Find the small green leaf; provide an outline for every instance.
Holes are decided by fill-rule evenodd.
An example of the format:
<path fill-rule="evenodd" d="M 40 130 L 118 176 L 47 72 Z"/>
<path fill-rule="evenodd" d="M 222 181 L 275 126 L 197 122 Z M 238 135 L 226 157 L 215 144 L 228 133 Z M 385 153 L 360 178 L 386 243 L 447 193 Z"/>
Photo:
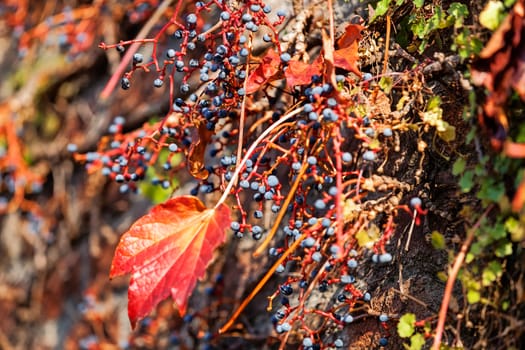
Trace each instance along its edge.
<path fill-rule="evenodd" d="M 403 338 L 408 338 L 412 336 L 414 332 L 415 328 L 416 317 L 415 314 L 411 313 L 405 313 L 399 320 L 399 322 L 397 326 L 397 331 L 399 336 Z"/>
<path fill-rule="evenodd" d="M 525 227 L 523 227 L 517 219 L 513 217 L 510 217 L 506 220 L 504 225 L 506 230 L 510 233 L 512 241 L 517 242 L 522 241 L 525 236 Z"/>
<path fill-rule="evenodd" d="M 424 5 L 425 0 L 414 0 L 414 3 L 415 7 L 419 9 L 420 8 Z"/>
<path fill-rule="evenodd" d="M 389 94 L 392 88 L 393 82 L 393 80 L 389 77 L 383 76 L 380 80 L 378 84 L 382 88 L 385 93 L 385 94 Z"/>
<path fill-rule="evenodd" d="M 458 176 L 458 175 L 462 174 L 466 167 L 466 160 L 463 158 L 459 158 L 453 163 L 452 173 L 454 176 Z"/>
<path fill-rule="evenodd" d="M 488 266 L 483 269 L 482 276 L 482 283 L 484 286 L 488 286 L 500 278 L 503 272 L 502 264 L 497 261 L 493 260 L 488 265 Z"/>
<path fill-rule="evenodd" d="M 470 289 L 472 290 L 468 290 L 467 295 L 467 300 L 469 304 L 474 304 L 479 302 L 481 298 L 480 292 L 476 290 Z"/>
<path fill-rule="evenodd" d="M 425 343 L 425 339 L 423 335 L 419 333 L 415 333 L 410 339 L 410 350 L 421 350 Z"/>
<path fill-rule="evenodd" d="M 370 23 L 372 23 L 376 19 L 381 16 L 385 15 L 389 8 L 389 7 L 391 0 L 380 0 L 377 4 L 375 10 L 374 8 L 374 13 L 372 19 L 371 17 Z"/>
<path fill-rule="evenodd" d="M 434 248 L 437 249 L 444 249 L 446 245 L 445 243 L 445 239 L 443 235 L 437 231 L 433 231 L 431 234 L 431 242 Z"/>
<path fill-rule="evenodd" d="M 473 171 L 469 170 L 468 170 L 464 172 L 463 176 L 461 176 L 459 183 L 461 189 L 463 193 L 469 192 L 472 188 L 474 184 L 473 180 L 474 176 L 474 175 Z"/>
<path fill-rule="evenodd" d="M 493 30 L 497 29 L 503 20 L 505 16 L 505 9 L 504 4 L 500 1 L 494 1 L 492 0 L 487 3 L 485 7 L 481 12 L 479 16 L 479 20 L 481 25 L 489 30 Z"/>
<path fill-rule="evenodd" d="M 501 242 L 497 247 L 495 251 L 495 255 L 498 257 L 503 257 L 511 255 L 513 250 L 512 247 L 512 243 L 507 241 L 503 241 L 505 242 Z"/>
<path fill-rule="evenodd" d="M 462 26 L 465 18 L 469 15 L 469 12 L 467 6 L 463 4 L 457 2 L 453 2 L 449 7 L 447 11 L 454 20 L 454 28 L 458 28 Z"/>

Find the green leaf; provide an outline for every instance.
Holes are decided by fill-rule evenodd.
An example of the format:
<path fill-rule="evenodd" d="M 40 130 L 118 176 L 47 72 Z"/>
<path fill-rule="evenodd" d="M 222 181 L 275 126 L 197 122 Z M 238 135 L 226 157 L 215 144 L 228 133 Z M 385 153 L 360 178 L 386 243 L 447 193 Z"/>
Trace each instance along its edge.
<path fill-rule="evenodd" d="M 371 17 L 370 23 L 372 23 L 376 19 L 381 16 L 385 15 L 389 8 L 389 7 L 391 0 L 380 0 L 377 4 L 375 10 L 374 8 L 374 13 L 372 19 Z"/>
<path fill-rule="evenodd" d="M 385 93 L 385 94 L 389 94 L 392 88 L 393 82 L 392 78 L 384 76 L 380 79 L 380 80 L 378 84 L 382 88 Z"/>
<path fill-rule="evenodd" d="M 497 261 L 493 260 L 488 265 L 488 266 L 483 269 L 482 276 L 482 282 L 483 286 L 489 286 L 494 282 L 500 278 L 503 272 L 502 264 Z"/>
<path fill-rule="evenodd" d="M 472 188 L 474 184 L 473 179 L 474 175 L 473 171 L 467 169 L 461 177 L 459 183 L 461 189 L 463 193 L 469 192 Z"/>
<path fill-rule="evenodd" d="M 415 314 L 411 313 L 405 313 L 399 320 L 399 322 L 397 326 L 397 331 L 399 336 L 403 338 L 407 338 L 412 336 L 414 332 L 415 328 L 416 317 Z"/>
<path fill-rule="evenodd" d="M 414 3 L 415 7 L 419 9 L 420 8 L 424 5 L 425 0 L 414 0 Z"/>
<path fill-rule="evenodd" d="M 513 217 L 510 217 L 506 220 L 504 225 L 506 230 L 510 233 L 512 241 L 517 242 L 522 241 L 525 236 L 525 227 L 523 227 L 517 219 Z"/>
<path fill-rule="evenodd" d="M 481 25 L 489 30 L 493 30 L 497 29 L 503 20 L 505 16 L 505 8 L 504 4 L 500 1 L 494 1 L 492 0 L 487 3 L 485 7 L 481 12 L 479 16 L 479 20 Z"/>
<path fill-rule="evenodd" d="M 410 350 L 421 350 L 425 343 L 425 339 L 423 335 L 419 333 L 415 333 L 410 339 Z"/>
<path fill-rule="evenodd" d="M 469 304 L 474 304 L 479 302 L 481 298 L 480 292 L 476 290 L 470 289 L 472 290 L 468 290 L 467 295 L 467 300 Z"/>
<path fill-rule="evenodd" d="M 467 6 L 463 4 L 457 2 L 453 2 L 449 7 L 447 11 L 452 18 L 453 16 L 454 22 L 454 28 L 458 28 L 462 26 L 465 18 L 469 15 L 469 12 Z"/>
<path fill-rule="evenodd" d="M 495 251 L 495 255 L 498 257 L 503 257 L 511 255 L 513 250 L 512 247 L 512 243 L 507 241 L 503 241 L 505 242 L 501 242 L 497 247 Z"/>
<path fill-rule="evenodd" d="M 456 176 L 460 175 L 465 170 L 466 164 L 466 160 L 463 158 L 458 158 L 454 163 L 453 165 L 452 172 L 453 175 Z"/>
<path fill-rule="evenodd" d="M 445 243 L 445 239 L 443 235 L 437 231 L 433 231 L 431 234 L 431 242 L 434 248 L 437 249 L 444 249 L 446 245 Z"/>

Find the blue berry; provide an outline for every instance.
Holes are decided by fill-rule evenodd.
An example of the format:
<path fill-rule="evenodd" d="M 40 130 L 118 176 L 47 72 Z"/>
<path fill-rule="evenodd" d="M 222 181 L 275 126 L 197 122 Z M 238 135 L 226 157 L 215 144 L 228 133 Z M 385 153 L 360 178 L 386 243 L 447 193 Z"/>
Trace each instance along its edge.
<path fill-rule="evenodd" d="M 322 254 L 319 252 L 314 252 L 312 255 L 312 260 L 314 260 L 316 262 L 320 262 L 322 259 Z"/>
<path fill-rule="evenodd" d="M 352 315 L 348 314 L 346 316 L 345 314 L 343 321 L 346 323 L 352 323 L 354 319 Z"/>
<path fill-rule="evenodd" d="M 316 165 L 317 163 L 317 158 L 314 156 L 309 156 L 307 159 L 308 164 L 312 165 Z"/>
<path fill-rule="evenodd" d="M 252 21 L 253 17 L 248 13 L 244 13 L 246 14 L 243 14 L 241 18 L 244 23 Z"/>
<path fill-rule="evenodd" d="M 279 287 L 279 289 L 280 293 L 286 296 L 293 294 L 293 288 L 288 284 L 284 284 Z"/>
<path fill-rule="evenodd" d="M 347 263 L 347 266 L 352 269 L 353 269 L 357 268 L 358 264 L 357 260 L 353 259 L 349 259 Z"/>
<path fill-rule="evenodd" d="M 269 14 L 272 10 L 271 6 L 269 5 L 265 5 L 263 9 L 263 11 L 265 14 Z"/>
<path fill-rule="evenodd" d="M 263 37 L 263 41 L 266 42 L 271 42 L 272 40 L 272 39 L 268 34 L 264 34 Z"/>
<path fill-rule="evenodd" d="M 328 106 L 332 107 L 336 107 L 337 106 L 337 102 L 335 98 L 329 98 L 327 101 Z"/>
<path fill-rule="evenodd" d="M 277 16 L 282 17 L 286 17 L 287 14 L 285 10 L 281 9 L 280 8 L 277 12 Z"/>
<path fill-rule="evenodd" d="M 254 217 L 257 219 L 261 219 L 263 216 L 263 212 L 261 210 L 258 210 L 254 211 Z"/>
<path fill-rule="evenodd" d="M 270 175 L 267 180 L 268 186 L 273 187 L 275 187 L 279 185 L 279 179 L 274 175 Z"/>
<path fill-rule="evenodd" d="M 256 4 L 252 4 L 251 6 L 250 4 L 250 9 L 251 11 L 256 12 L 260 11 L 261 8 L 260 5 Z"/>
<path fill-rule="evenodd" d="M 311 226 L 315 225 L 318 221 L 318 219 L 314 217 L 310 218 L 309 217 L 308 224 Z"/>
<path fill-rule="evenodd" d="M 384 347 L 385 346 L 389 345 L 388 344 L 388 339 L 383 337 L 379 339 L 379 345 Z"/>
<path fill-rule="evenodd" d="M 75 144 L 71 143 L 67 145 L 67 151 L 71 153 L 76 152 L 77 152 L 78 148 L 79 147 Z"/>
<path fill-rule="evenodd" d="M 221 20 L 226 21 L 227 21 L 230 19 L 230 15 L 229 12 L 225 11 L 221 12 L 220 16 Z"/>
<path fill-rule="evenodd" d="M 163 80 L 159 78 L 158 78 L 156 79 L 155 79 L 153 83 L 154 87 L 158 88 L 162 87 L 163 83 Z"/>
<path fill-rule="evenodd" d="M 351 162 L 353 157 L 352 157 L 351 153 L 347 152 L 343 152 L 345 153 L 342 153 L 342 160 L 344 163 L 348 163 Z"/>
<path fill-rule="evenodd" d="M 390 319 L 389 318 L 387 315 L 383 314 L 382 313 L 379 317 L 379 321 L 382 322 L 386 322 Z"/>
<path fill-rule="evenodd" d="M 383 129 L 383 135 L 386 137 L 390 137 L 394 134 L 393 133 L 391 128 L 387 128 Z"/>
<path fill-rule="evenodd" d="M 421 207 L 422 203 L 421 199 L 418 197 L 412 197 L 410 201 L 410 205 L 412 208 Z"/>
<path fill-rule="evenodd" d="M 289 53 L 285 52 L 280 55 L 281 60 L 285 63 L 289 62 L 291 59 L 291 55 Z"/>
<path fill-rule="evenodd" d="M 240 229 L 240 223 L 236 221 L 232 221 L 230 225 L 230 228 L 235 231 L 241 230 Z"/>
<path fill-rule="evenodd" d="M 126 90 L 130 88 L 130 80 L 128 78 L 124 77 L 121 80 L 121 88 L 124 90 Z"/>
<path fill-rule="evenodd" d="M 314 246 L 316 241 L 313 237 L 308 237 L 302 241 L 301 244 L 303 247 L 310 248 Z"/>
<path fill-rule="evenodd" d="M 374 161 L 375 159 L 375 154 L 374 152 L 369 150 L 369 151 L 364 152 L 362 157 L 363 157 L 364 160 L 369 161 Z"/>
<path fill-rule="evenodd" d="M 312 347 L 313 343 L 312 339 L 308 337 L 309 338 L 304 338 L 302 343 L 304 348 Z"/>
<path fill-rule="evenodd" d="M 186 16 L 186 22 L 189 24 L 196 24 L 197 20 L 197 16 L 195 14 L 191 13 Z"/>
<path fill-rule="evenodd" d="M 343 340 L 338 338 L 334 342 L 334 346 L 337 348 L 343 348 L 344 344 Z"/>
<path fill-rule="evenodd" d="M 167 58 L 169 59 L 173 59 L 176 55 L 176 51 L 173 49 L 169 49 L 166 53 Z"/>
<path fill-rule="evenodd" d="M 355 282 L 355 277 L 350 275 L 342 275 L 341 278 L 341 283 L 346 284 L 351 284 Z"/>
<path fill-rule="evenodd" d="M 280 212 L 279 211 L 281 207 L 278 205 L 274 204 L 273 206 L 272 204 L 271 211 L 274 213 Z"/>
<path fill-rule="evenodd" d="M 139 64 L 143 62 L 143 55 L 140 53 L 135 53 L 133 56 L 133 64 Z"/>
<path fill-rule="evenodd" d="M 326 208 L 326 203 L 321 199 L 317 199 L 314 203 L 315 208 L 319 210 L 322 210 Z"/>

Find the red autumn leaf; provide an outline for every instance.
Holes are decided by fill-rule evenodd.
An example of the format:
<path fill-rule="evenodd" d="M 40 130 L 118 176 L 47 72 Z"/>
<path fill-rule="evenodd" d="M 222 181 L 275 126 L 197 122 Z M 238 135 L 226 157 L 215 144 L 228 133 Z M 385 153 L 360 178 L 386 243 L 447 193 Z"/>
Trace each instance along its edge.
<path fill-rule="evenodd" d="M 340 49 L 348 47 L 353 44 L 357 42 L 362 38 L 361 33 L 365 28 L 366 27 L 360 25 L 354 24 L 351 24 L 347 25 L 344 32 L 341 37 L 337 40 L 337 44 Z"/>
<path fill-rule="evenodd" d="M 293 89 L 293 87 L 301 85 L 305 85 L 311 83 L 312 76 L 317 75 L 321 75 L 321 61 L 319 56 L 313 63 L 307 63 L 294 59 L 289 61 L 287 70 L 285 72 L 286 81 L 288 86 Z"/>
<path fill-rule="evenodd" d="M 358 68 L 357 63 L 359 59 L 358 52 L 358 44 L 361 37 L 361 31 L 365 28 L 362 26 L 354 24 L 350 24 L 345 28 L 345 32 L 337 41 L 339 49 L 334 51 L 334 64 L 335 66 L 352 72 L 360 76 L 362 76 Z"/>
<path fill-rule="evenodd" d="M 262 59 L 262 61 L 256 69 L 249 75 L 246 86 L 246 94 L 250 94 L 255 92 L 263 85 L 271 81 L 279 79 L 280 65 L 281 60 L 278 54 L 274 50 L 270 49 Z"/>
<path fill-rule="evenodd" d="M 138 319 L 145 316 L 160 302 L 171 294 L 181 314 L 185 313 L 187 303 L 198 278 L 202 278 L 215 250 L 225 239 L 225 230 L 230 224 L 230 210 L 224 203 L 213 209 L 207 209 L 198 198 L 190 196 L 182 196 L 171 199 L 164 203 L 156 206 L 146 215 L 137 220 L 121 238 L 113 259 L 110 274 L 110 278 L 129 273 L 132 273 L 128 294 L 128 316 L 134 328 Z"/>

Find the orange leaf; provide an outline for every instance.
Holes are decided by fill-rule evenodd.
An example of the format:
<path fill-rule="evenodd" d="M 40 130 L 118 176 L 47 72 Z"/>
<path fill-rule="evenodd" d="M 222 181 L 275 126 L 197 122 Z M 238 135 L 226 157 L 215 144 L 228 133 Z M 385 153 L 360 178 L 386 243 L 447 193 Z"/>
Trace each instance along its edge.
<path fill-rule="evenodd" d="M 289 61 L 287 70 L 285 72 L 286 81 L 288 86 L 293 89 L 295 86 L 304 85 L 311 83 L 312 76 L 321 74 L 321 61 L 319 56 L 314 62 L 310 64 L 299 61 L 295 59 Z"/>
<path fill-rule="evenodd" d="M 352 72 L 360 76 L 362 75 L 358 68 L 357 63 L 359 58 L 358 55 L 358 44 L 359 43 L 355 42 L 347 47 L 334 51 L 334 64 L 335 66 Z"/>
<path fill-rule="evenodd" d="M 110 278 L 129 273 L 132 273 L 128 294 L 128 316 L 134 328 L 137 320 L 145 316 L 161 301 L 171 294 L 181 314 L 185 313 L 188 299 L 198 279 L 204 275 L 207 266 L 212 259 L 214 250 L 225 240 L 225 230 L 230 224 L 230 210 L 224 203 L 214 209 L 207 209 L 198 198 L 190 196 L 182 196 L 171 199 L 164 203 L 156 206 L 146 215 L 137 220 L 121 238 L 113 259 L 110 274 Z"/>
<path fill-rule="evenodd" d="M 365 28 L 366 27 L 360 25 L 354 24 L 350 24 L 346 26 L 345 31 L 341 37 L 337 40 L 337 44 L 340 49 L 345 48 L 360 40 L 362 36 L 361 37 L 361 33 Z"/>
<path fill-rule="evenodd" d="M 263 85 L 269 82 L 279 79 L 279 74 L 280 70 L 279 66 L 281 61 L 279 56 L 274 50 L 270 49 L 267 53 L 258 67 L 249 75 L 246 86 L 246 94 L 250 94 L 255 92 Z"/>
<path fill-rule="evenodd" d="M 358 44 L 361 37 L 361 32 L 365 27 L 355 24 L 347 25 L 343 34 L 337 41 L 339 50 L 334 51 L 334 66 L 353 72 L 359 76 L 362 76 L 357 66 L 358 56 Z"/>

